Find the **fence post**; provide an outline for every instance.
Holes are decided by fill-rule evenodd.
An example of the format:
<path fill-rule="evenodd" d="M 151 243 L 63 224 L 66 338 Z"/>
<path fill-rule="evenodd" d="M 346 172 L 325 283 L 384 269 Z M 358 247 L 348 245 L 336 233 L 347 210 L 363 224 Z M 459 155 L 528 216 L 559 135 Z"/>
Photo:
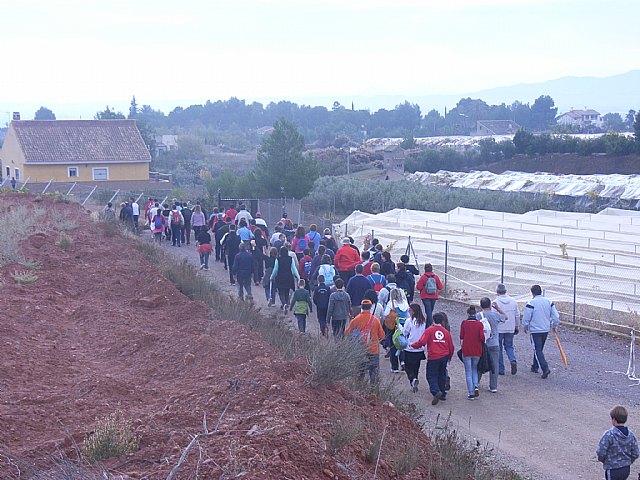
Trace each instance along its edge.
<path fill-rule="evenodd" d="M 114 194 L 109 201 L 109 202 L 113 202 L 115 198 L 119 195 L 120 191 L 118 188 Z"/>
<path fill-rule="evenodd" d="M 21 189 L 27 188 L 26 187 L 30 179 L 30 176 L 29 176 L 22 185 Z"/>
<path fill-rule="evenodd" d="M 42 192 L 42 194 L 46 193 L 46 192 L 50 186 L 53 181 L 53 179 L 50 179 L 50 180 L 45 187 Z"/>
<path fill-rule="evenodd" d="M 573 286 L 573 324 L 577 323 L 576 322 L 576 310 L 577 288 L 577 257 L 574 257 L 574 265 Z"/>
<path fill-rule="evenodd" d="M 81 205 L 84 206 L 89 199 L 91 197 L 98 187 L 96 184 L 91 191 L 82 203 Z"/>
<path fill-rule="evenodd" d="M 67 195 L 67 196 L 71 194 L 72 190 L 74 189 L 77 184 L 77 182 L 74 182 L 68 191 L 66 195 Z"/>
<path fill-rule="evenodd" d="M 501 278 L 500 283 L 504 284 L 504 276 L 505 256 L 505 248 L 502 248 L 501 257 Z"/>
<path fill-rule="evenodd" d="M 448 291 L 447 287 L 448 281 L 448 240 L 446 240 L 445 243 L 444 267 L 444 287 L 445 295 L 448 295 Z"/>

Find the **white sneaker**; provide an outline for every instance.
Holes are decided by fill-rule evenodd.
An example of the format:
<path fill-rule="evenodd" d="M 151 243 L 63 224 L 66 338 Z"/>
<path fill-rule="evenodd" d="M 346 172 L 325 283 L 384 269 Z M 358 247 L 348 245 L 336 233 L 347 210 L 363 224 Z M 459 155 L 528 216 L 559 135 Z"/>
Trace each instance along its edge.
<path fill-rule="evenodd" d="M 391 372 L 394 373 L 400 373 L 400 370 L 396 369 L 392 369 Z"/>

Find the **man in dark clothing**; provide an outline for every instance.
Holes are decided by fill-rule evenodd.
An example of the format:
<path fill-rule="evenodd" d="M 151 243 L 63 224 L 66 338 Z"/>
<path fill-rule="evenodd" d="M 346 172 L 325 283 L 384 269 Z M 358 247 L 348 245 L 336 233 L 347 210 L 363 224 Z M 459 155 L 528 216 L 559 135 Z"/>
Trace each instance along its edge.
<path fill-rule="evenodd" d="M 327 309 L 331 292 L 324 282 L 326 280 L 322 274 L 317 277 L 318 286 L 315 289 L 313 295 L 313 302 L 316 306 L 316 310 L 321 332 L 324 337 L 327 333 Z"/>
<path fill-rule="evenodd" d="M 415 278 L 413 274 L 407 271 L 406 265 L 403 263 L 398 263 L 396 266 L 397 271 L 396 274 L 396 281 L 397 287 L 402 289 L 405 293 L 408 301 L 411 303 L 413 300 L 415 288 Z"/>
<path fill-rule="evenodd" d="M 395 265 L 391 258 L 391 254 L 387 251 L 383 251 L 381 255 L 383 261 L 381 267 L 380 273 L 385 276 L 395 273 Z"/>
<path fill-rule="evenodd" d="M 233 266 L 236 255 L 239 253 L 239 247 L 241 243 L 240 237 L 236 233 L 236 225 L 231 224 L 228 231 L 223 238 L 221 244 L 228 263 L 229 276 L 231 285 L 236 285 L 233 270 Z"/>
<path fill-rule="evenodd" d="M 226 269 L 226 262 L 224 254 L 221 243 L 223 237 L 229 230 L 229 225 L 230 221 L 227 217 L 226 221 L 220 220 L 216 223 L 214 227 L 215 249 L 215 257 L 216 261 L 224 261 Z"/>
<path fill-rule="evenodd" d="M 253 257 L 247 250 L 247 246 L 243 243 L 239 243 L 239 252 L 235 257 L 233 261 L 232 271 L 237 281 L 239 299 L 244 300 L 243 288 L 246 291 L 247 299 L 251 301 L 252 297 L 251 285 L 253 270 Z"/>
<path fill-rule="evenodd" d="M 182 243 L 190 244 L 191 221 L 192 211 L 187 203 L 183 204 L 181 212 L 183 216 L 184 221 L 184 225 L 182 231 Z"/>
<path fill-rule="evenodd" d="M 351 299 L 351 307 L 353 316 L 360 314 L 361 303 L 367 290 L 371 289 L 371 285 L 367 277 L 363 276 L 363 266 L 359 264 L 355 266 L 355 275 L 348 280 L 346 291 L 349 295 Z"/>
<path fill-rule="evenodd" d="M 405 264 L 407 272 L 411 273 L 412 275 L 420 277 L 419 276 L 421 275 L 419 271 L 414 264 L 409 264 L 410 260 L 409 256 L 405 254 L 400 257 L 400 263 L 401 261 L 404 265 Z"/>

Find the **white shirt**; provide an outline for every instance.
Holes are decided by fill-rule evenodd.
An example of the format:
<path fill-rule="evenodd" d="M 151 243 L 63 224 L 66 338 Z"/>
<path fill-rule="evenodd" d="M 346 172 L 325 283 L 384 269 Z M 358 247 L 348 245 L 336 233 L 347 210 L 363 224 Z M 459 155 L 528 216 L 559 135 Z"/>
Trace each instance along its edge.
<path fill-rule="evenodd" d="M 139 207 L 138 203 L 134 202 L 131 205 L 133 213 L 131 213 L 135 216 L 138 216 L 139 214 Z"/>
<path fill-rule="evenodd" d="M 408 337 L 408 341 L 409 345 L 406 350 L 412 352 L 417 352 L 426 351 L 426 346 L 418 349 L 412 348 L 410 345 L 418 341 L 424 333 L 426 329 L 426 322 L 422 323 L 423 324 L 418 326 L 413 316 L 405 321 L 403 328 L 404 335 Z"/>

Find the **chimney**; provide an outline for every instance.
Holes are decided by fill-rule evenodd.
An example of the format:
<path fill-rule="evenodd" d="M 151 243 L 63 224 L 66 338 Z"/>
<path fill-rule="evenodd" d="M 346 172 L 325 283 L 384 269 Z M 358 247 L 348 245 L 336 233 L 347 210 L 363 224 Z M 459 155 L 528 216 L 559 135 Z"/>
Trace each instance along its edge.
<path fill-rule="evenodd" d="M 20 112 L 13 112 L 13 121 L 19 121 L 20 119 Z"/>

